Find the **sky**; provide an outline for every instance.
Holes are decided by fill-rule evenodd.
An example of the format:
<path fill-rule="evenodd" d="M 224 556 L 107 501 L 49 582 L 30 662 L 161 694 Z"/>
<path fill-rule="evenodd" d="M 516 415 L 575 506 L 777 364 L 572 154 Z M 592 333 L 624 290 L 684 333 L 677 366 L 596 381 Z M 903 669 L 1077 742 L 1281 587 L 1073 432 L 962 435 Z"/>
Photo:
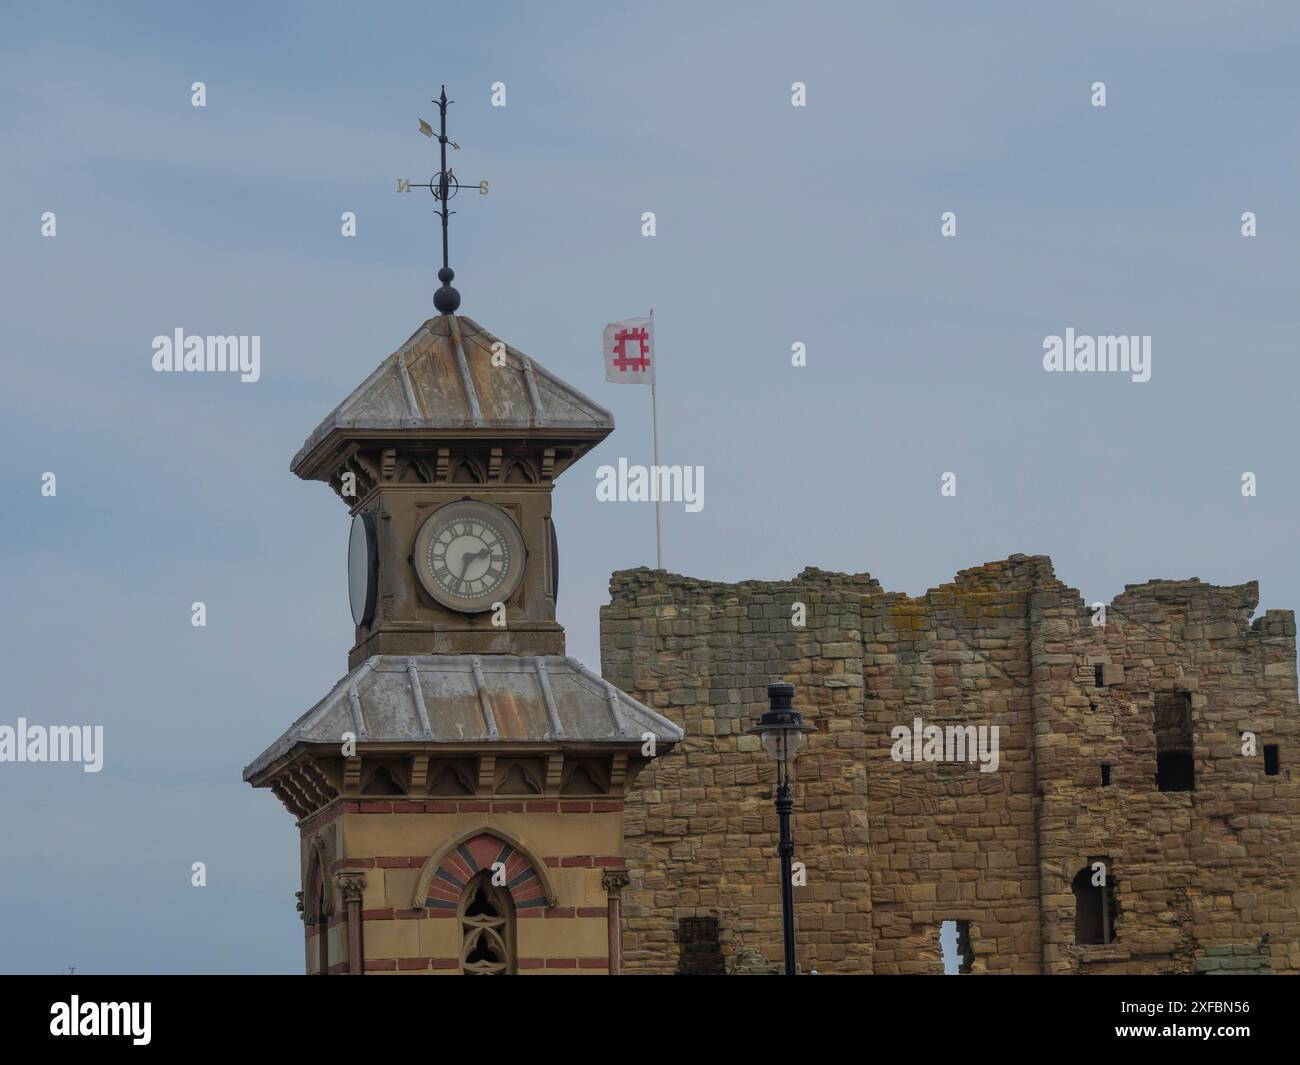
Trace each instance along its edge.
<path fill-rule="evenodd" d="M 788 579 L 807 566 L 872 574 L 889 590 L 920 594 L 965 568 L 1020 552 L 1051 555 L 1059 577 L 1092 602 L 1153 578 L 1260 583 L 1262 609 L 1300 605 L 1295 448 L 1300 212 L 1297 202 L 1300 10 L 1290 3 L 918 3 L 690 4 L 232 3 L 186 7 L 164 3 L 0 5 L 0 285 L 5 331 L 0 409 L 2 725 L 102 725 L 104 767 L 0 762 L 0 972 L 301 972 L 297 829 L 276 799 L 241 782 L 241 769 L 343 676 L 353 633 L 346 592 L 347 510 L 325 486 L 291 477 L 287 462 L 318 422 L 433 313 L 438 230 L 427 199 L 395 193 L 395 178 L 425 181 L 438 167 L 417 122 L 446 83 L 457 173 L 492 190 L 457 202 L 450 243 L 464 313 L 615 413 L 616 433 L 558 480 L 554 501 L 562 561 L 559 612 L 574 657 L 599 668 L 598 616 L 612 571 L 655 563 L 653 507 L 596 501 L 597 466 L 652 461 L 648 389 L 605 383 L 599 342 L 604 323 L 656 311 L 662 462 L 704 467 L 705 507 L 663 507 L 665 567 L 709 580 Z M 152 371 L 152 338 L 173 332 L 261 336 L 261 380 Z M 1044 339 L 1074 334 L 1150 336 L 1152 377 L 1044 370 Z M 357 236 L 341 236 L 342 212 L 356 212 Z M 191 625 L 193 602 L 206 604 L 207 626 Z"/>

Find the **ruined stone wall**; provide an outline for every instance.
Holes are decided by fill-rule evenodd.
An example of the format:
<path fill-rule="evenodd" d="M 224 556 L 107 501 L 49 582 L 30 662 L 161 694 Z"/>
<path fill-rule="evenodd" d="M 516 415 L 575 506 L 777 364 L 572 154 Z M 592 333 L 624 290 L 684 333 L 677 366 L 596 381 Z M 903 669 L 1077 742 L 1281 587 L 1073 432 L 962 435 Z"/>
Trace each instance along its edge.
<path fill-rule="evenodd" d="M 1300 792 L 1292 781 L 1300 719 L 1297 701 L 1294 615 L 1272 610 L 1251 624 L 1257 587 L 1218 588 L 1187 580 L 1128 587 L 1099 626 L 1077 593 L 1057 580 L 1047 557 L 1015 557 L 971 570 L 917 598 L 886 592 L 871 578 L 808 570 L 789 582 L 722 585 L 642 569 L 616 574 L 602 619 L 602 670 L 612 681 L 684 725 L 687 741 L 643 773 L 627 805 L 627 852 L 634 879 L 625 896 L 625 948 L 628 971 L 675 972 L 681 918 L 717 917 L 724 957 L 749 949 L 781 955 L 770 759 L 742 732 L 764 710 L 766 682 L 783 678 L 797 685 L 796 703 L 819 728 L 796 770 L 796 859 L 807 864 L 808 887 L 796 889 L 801 965 L 823 972 L 941 973 L 939 930 L 943 920 L 959 921 L 973 973 L 1300 971 Z M 900 761 L 896 728 L 998 726 L 998 769 L 981 773 L 978 762 Z M 1156 705 L 1175 706 L 1188 705 L 1194 791 L 1157 791 Z M 1111 943 L 1076 943 L 1074 876 L 1103 861 L 1116 913 Z M 1264 775 L 1264 745 L 1280 746 L 1280 773 Z M 1255 757 L 1242 756 L 1242 731 L 1257 734 Z M 795 603 L 805 604 L 806 628 L 791 623 Z"/>
<path fill-rule="evenodd" d="M 943 973 L 939 934 L 943 920 L 968 922 L 973 972 L 1037 973 L 1040 958 L 1032 738 L 1029 600 L 1046 561 L 1021 557 L 960 573 L 955 581 L 915 599 L 897 594 L 864 597 L 862 604 L 867 664 L 866 730 L 872 879 L 876 937 L 875 972 L 883 974 Z M 896 761 L 892 756 L 895 726 L 914 728 L 918 717 L 925 726 L 998 727 L 997 770 L 981 771 L 978 762 Z"/>
<path fill-rule="evenodd" d="M 824 971 L 870 972 L 872 946 L 866 824 L 865 738 L 861 724 L 863 687 L 859 592 L 880 589 L 874 580 L 808 570 L 790 583 L 721 585 L 638 569 L 613 576 L 611 604 L 602 610 L 602 675 L 686 727 L 686 738 L 674 751 L 643 770 L 628 798 L 625 832 L 631 884 L 624 892 L 624 959 L 627 972 L 673 973 L 678 968 L 680 919 L 718 917 L 722 952 L 729 961 L 743 948 L 758 949 L 771 960 L 781 955 L 777 826 L 772 800 L 773 765 L 754 737 L 742 736 L 765 706 L 768 680 L 788 678 L 798 686 L 802 706 L 817 722 L 816 756 L 797 763 L 795 832 L 802 845 L 796 858 L 809 864 L 808 887 L 796 889 L 803 966 Z M 808 619 L 804 629 L 790 625 L 794 603 L 805 603 Z"/>
<path fill-rule="evenodd" d="M 1266 932 L 1270 937 L 1274 972 L 1300 970 L 1300 792 L 1292 781 L 1300 722 L 1297 704 L 1294 614 L 1272 610 L 1250 623 L 1259 600 L 1257 584 L 1218 588 L 1192 580 L 1130 586 L 1108 606 L 1105 626 L 1096 626 L 1072 589 L 1041 593 L 1035 601 L 1036 753 L 1042 801 L 1040 824 L 1045 972 L 1184 973 L 1228 968 L 1196 966 L 1208 951 L 1253 954 Z M 1076 945 L 1071 878 L 1094 858 L 1108 858 L 1119 910 L 1113 945 Z M 1157 706 L 1181 700 L 1190 706 L 1193 791 L 1157 790 Z M 1283 756 L 1278 776 L 1265 775 L 1263 749 L 1277 743 Z M 1243 733 L 1256 734 L 1256 755 L 1243 756 Z M 1110 785 L 1101 785 L 1101 765 L 1109 765 Z"/>

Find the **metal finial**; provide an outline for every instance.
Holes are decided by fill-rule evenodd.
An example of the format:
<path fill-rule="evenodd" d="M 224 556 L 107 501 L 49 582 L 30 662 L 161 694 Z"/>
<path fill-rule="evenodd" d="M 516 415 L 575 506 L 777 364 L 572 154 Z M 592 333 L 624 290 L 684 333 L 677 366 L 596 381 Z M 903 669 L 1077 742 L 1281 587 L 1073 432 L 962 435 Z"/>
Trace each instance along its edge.
<path fill-rule="evenodd" d="M 456 275 L 449 265 L 448 242 L 448 223 L 451 212 L 447 204 L 460 190 L 461 186 L 453 171 L 447 167 L 447 146 L 457 150 L 461 147 L 447 137 L 446 124 L 447 106 L 455 102 L 448 99 L 443 85 L 439 98 L 433 101 L 439 108 L 440 120 L 439 129 L 436 134 L 428 123 L 421 119 L 419 124 L 420 132 L 439 141 L 441 170 L 426 183 L 414 185 L 404 179 L 398 179 L 398 192 L 409 192 L 412 187 L 429 188 L 439 206 L 435 212 L 441 218 L 442 238 L 442 266 L 437 275 L 441 285 L 434 293 L 433 301 L 436 309 L 444 315 L 454 314 L 461 304 L 460 293 L 450 284 Z M 480 181 L 478 187 L 481 195 L 488 194 L 488 181 Z"/>

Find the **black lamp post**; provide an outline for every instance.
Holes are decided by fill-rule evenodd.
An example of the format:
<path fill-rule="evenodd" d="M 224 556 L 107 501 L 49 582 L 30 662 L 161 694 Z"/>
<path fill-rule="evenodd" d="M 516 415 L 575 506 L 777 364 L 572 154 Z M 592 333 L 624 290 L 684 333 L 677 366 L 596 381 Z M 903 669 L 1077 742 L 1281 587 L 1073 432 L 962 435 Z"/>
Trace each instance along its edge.
<path fill-rule="evenodd" d="M 791 833 L 790 816 L 793 809 L 793 801 L 790 795 L 790 764 L 803 747 L 805 733 L 816 731 L 815 726 L 804 722 L 799 712 L 793 708 L 794 685 L 786 683 L 768 684 L 769 709 L 762 715 L 758 724 L 746 730 L 746 735 L 759 735 L 764 747 L 773 757 L 777 766 L 777 782 L 775 801 L 779 822 L 779 854 L 781 862 L 782 890 L 782 914 L 785 962 L 785 975 L 795 975 L 794 908 L 792 877 L 792 860 L 794 849 Z"/>

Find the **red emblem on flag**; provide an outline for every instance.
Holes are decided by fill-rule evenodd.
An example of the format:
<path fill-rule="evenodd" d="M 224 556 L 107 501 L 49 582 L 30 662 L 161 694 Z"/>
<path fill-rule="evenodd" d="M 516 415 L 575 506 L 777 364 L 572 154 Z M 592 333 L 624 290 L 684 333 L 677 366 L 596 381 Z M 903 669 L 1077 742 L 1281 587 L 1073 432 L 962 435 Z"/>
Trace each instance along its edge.
<path fill-rule="evenodd" d="M 607 381 L 618 383 L 652 384 L 654 380 L 654 352 L 653 319 L 639 318 L 607 325 L 604 331 L 603 342 Z"/>

